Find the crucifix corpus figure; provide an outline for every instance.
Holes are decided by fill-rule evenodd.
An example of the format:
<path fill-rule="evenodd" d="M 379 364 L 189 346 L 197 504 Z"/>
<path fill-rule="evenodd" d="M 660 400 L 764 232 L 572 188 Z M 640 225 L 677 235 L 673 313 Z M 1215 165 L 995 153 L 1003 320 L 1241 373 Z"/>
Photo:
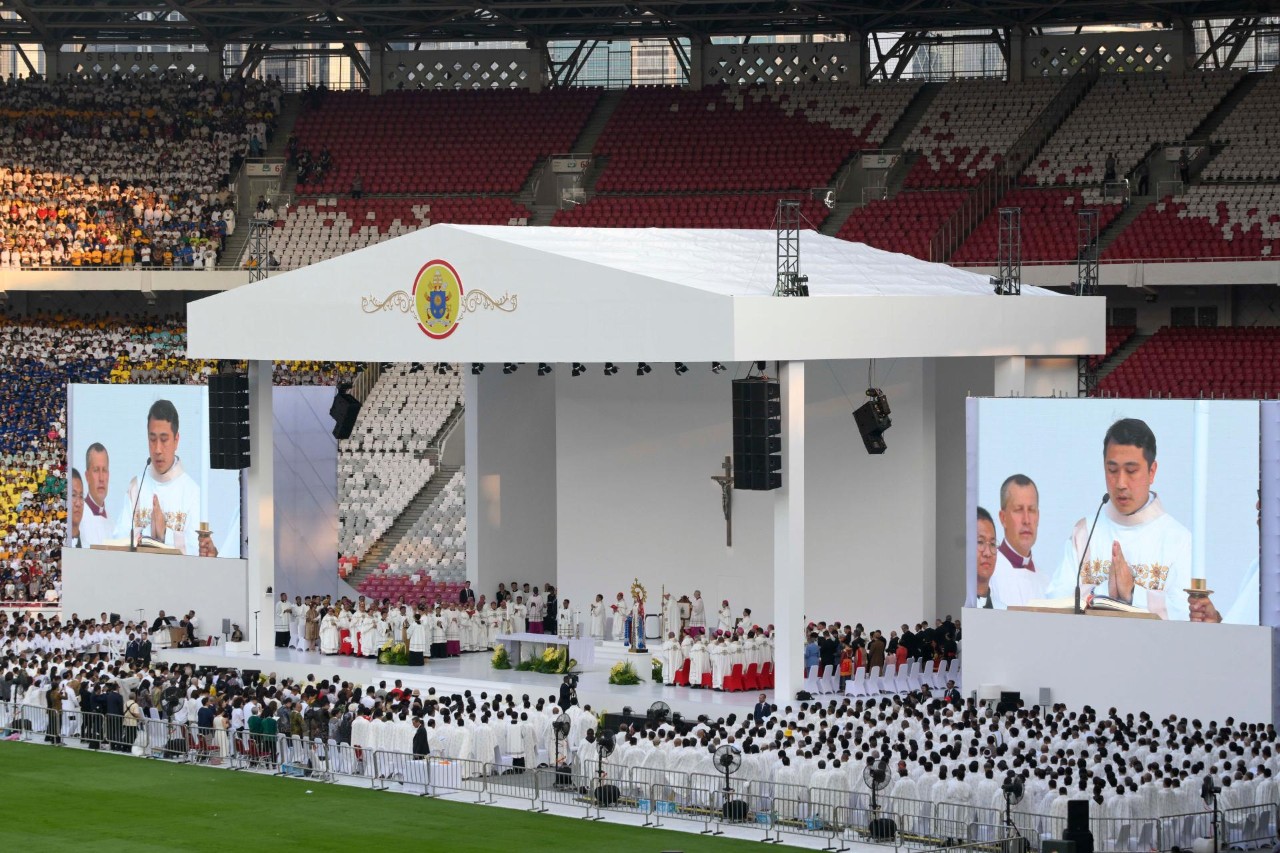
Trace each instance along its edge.
<path fill-rule="evenodd" d="M 732 498 L 734 482 L 732 460 L 731 456 L 726 456 L 722 465 L 723 475 L 714 475 L 710 478 L 720 486 L 722 493 L 722 509 L 726 524 L 726 547 L 732 547 Z"/>

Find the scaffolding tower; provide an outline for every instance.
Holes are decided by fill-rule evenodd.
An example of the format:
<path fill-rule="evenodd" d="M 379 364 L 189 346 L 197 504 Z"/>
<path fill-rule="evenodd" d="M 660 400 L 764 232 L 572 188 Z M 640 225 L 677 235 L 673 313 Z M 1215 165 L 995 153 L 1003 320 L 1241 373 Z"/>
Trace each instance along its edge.
<path fill-rule="evenodd" d="M 802 217 L 799 201 L 778 199 L 775 218 L 776 234 L 777 277 L 773 296 L 809 296 L 808 278 L 800 273 L 800 229 Z"/>
<path fill-rule="evenodd" d="M 1077 214 L 1077 274 L 1075 292 L 1078 296 L 1098 296 L 1099 273 L 1098 211 L 1094 209 L 1080 209 Z M 1078 374 L 1078 397 L 1088 397 L 1095 393 L 1097 385 L 1096 367 L 1090 355 L 1080 355 L 1077 360 Z"/>
<path fill-rule="evenodd" d="M 1005 207 L 999 209 L 998 256 L 998 269 L 996 291 L 999 295 L 1020 295 L 1022 270 L 1021 211 L 1019 207 Z"/>

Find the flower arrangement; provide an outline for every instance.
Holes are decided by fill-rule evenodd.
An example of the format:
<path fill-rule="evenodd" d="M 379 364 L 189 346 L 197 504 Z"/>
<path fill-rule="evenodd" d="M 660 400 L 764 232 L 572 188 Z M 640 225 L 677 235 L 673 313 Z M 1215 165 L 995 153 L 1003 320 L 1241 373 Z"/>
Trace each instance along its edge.
<path fill-rule="evenodd" d="M 539 656 L 518 662 L 513 668 L 517 671 L 529 671 L 547 674 L 565 674 L 577 666 L 576 660 L 569 658 L 567 648 L 563 647 L 550 646 Z M 497 654 L 495 650 L 495 668 L 511 668 L 509 660 L 506 667 L 498 667 L 496 663 Z"/>
<path fill-rule="evenodd" d="M 388 640 L 379 651 L 378 658 L 378 662 L 383 665 L 395 665 L 404 666 L 409 664 L 409 655 L 407 645 L 403 643 L 393 643 Z"/>
<path fill-rule="evenodd" d="M 652 660 L 652 669 L 651 678 L 654 684 L 658 684 L 663 683 L 663 661 L 655 656 Z"/>
<path fill-rule="evenodd" d="M 491 658 L 492 668 L 500 670 L 507 670 L 512 668 L 509 657 L 509 654 L 503 644 L 496 644 Z"/>
<path fill-rule="evenodd" d="M 635 671 L 631 661 L 620 661 L 614 664 L 610 671 L 608 683 L 615 685 L 634 685 L 639 684 L 641 680 Z"/>

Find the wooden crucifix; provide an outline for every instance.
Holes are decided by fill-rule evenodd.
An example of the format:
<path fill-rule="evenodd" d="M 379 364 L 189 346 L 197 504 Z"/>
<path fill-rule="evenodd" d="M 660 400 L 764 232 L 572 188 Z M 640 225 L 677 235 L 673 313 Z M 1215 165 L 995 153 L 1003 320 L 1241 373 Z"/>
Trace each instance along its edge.
<path fill-rule="evenodd" d="M 733 475 L 732 456 L 726 456 L 722 465 L 723 475 L 714 475 L 710 478 L 720 486 L 722 493 L 722 509 L 726 524 L 726 547 L 732 547 L 732 500 L 734 479 Z"/>

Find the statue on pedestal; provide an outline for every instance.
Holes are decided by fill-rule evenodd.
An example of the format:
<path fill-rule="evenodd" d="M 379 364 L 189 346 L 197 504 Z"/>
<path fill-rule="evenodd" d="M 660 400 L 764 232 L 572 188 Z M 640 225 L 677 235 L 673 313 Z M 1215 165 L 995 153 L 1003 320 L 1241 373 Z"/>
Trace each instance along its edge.
<path fill-rule="evenodd" d="M 625 639 L 630 651 L 634 653 L 647 651 L 645 639 L 645 604 L 647 593 L 644 587 L 636 578 L 633 582 L 631 589 L 632 603 L 626 619 L 626 634 Z"/>

